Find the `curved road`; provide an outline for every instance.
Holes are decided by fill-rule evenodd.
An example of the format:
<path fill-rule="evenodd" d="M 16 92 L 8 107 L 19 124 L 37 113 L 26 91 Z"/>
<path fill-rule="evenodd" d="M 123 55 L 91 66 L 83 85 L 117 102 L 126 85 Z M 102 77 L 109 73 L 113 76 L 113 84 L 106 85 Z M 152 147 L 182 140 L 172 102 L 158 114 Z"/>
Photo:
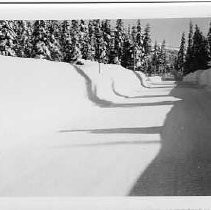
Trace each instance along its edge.
<path fill-rule="evenodd" d="M 166 81 L 159 84 L 153 84 L 152 88 L 141 91 L 139 95 L 129 97 L 119 96 L 119 103 L 99 105 L 97 101 L 92 111 L 89 115 L 78 116 L 77 122 L 74 127 L 67 124 L 55 131 L 43 134 L 39 133 L 28 137 L 27 141 L 20 141 L 14 136 L 13 140 L 17 146 L 7 148 L 1 152 L 0 177 L 0 196 L 7 196 L 123 196 L 130 195 L 134 196 L 157 195 L 211 195 L 211 107 L 211 94 L 193 85 L 183 83 L 177 85 L 173 82 Z"/>

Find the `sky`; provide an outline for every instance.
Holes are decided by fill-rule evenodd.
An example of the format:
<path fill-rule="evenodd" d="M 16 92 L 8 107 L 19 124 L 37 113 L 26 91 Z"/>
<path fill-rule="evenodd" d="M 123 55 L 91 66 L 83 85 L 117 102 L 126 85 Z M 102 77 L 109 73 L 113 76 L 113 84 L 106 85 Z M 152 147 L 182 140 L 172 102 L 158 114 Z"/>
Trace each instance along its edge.
<path fill-rule="evenodd" d="M 186 36 L 186 40 L 188 35 L 190 19 L 192 21 L 193 25 L 197 24 L 205 36 L 207 35 L 209 29 L 209 25 L 211 20 L 211 18 L 167 18 L 165 19 L 141 19 L 141 24 L 143 28 L 144 28 L 147 23 L 149 23 L 151 27 L 151 38 L 154 44 L 155 40 L 159 43 L 163 43 L 162 42 L 165 38 L 166 44 L 169 47 L 175 48 L 179 48 L 182 33 L 185 32 Z M 133 19 L 126 19 L 128 20 L 124 20 L 124 25 L 127 27 L 128 24 L 132 25 L 136 24 L 137 20 Z M 115 23 L 115 20 L 111 21 Z"/>

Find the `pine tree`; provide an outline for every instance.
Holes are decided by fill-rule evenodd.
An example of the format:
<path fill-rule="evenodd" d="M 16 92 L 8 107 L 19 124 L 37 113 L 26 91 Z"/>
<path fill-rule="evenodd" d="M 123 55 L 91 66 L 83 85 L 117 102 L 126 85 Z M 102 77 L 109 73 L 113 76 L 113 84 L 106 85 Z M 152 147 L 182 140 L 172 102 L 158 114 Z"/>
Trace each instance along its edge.
<path fill-rule="evenodd" d="M 185 34 L 183 31 L 181 39 L 180 48 L 178 52 L 176 63 L 176 69 L 179 73 L 180 71 L 182 75 L 183 74 L 185 61 Z"/>
<path fill-rule="evenodd" d="M 116 22 L 115 35 L 115 41 L 114 45 L 115 53 L 115 60 L 113 62 L 118 64 L 122 63 L 121 62 L 123 51 L 124 34 L 124 30 L 123 23 L 122 19 L 118 19 Z"/>
<path fill-rule="evenodd" d="M 127 31 L 127 35 L 126 33 L 128 39 L 131 39 L 131 25 L 129 23 Z"/>
<path fill-rule="evenodd" d="M 1 20 L 0 23 L 0 53 L 1 55 L 12 56 L 16 56 L 15 49 L 16 36 L 17 36 L 14 29 L 14 22 L 12 21 L 4 20 L 6 21 Z"/>
<path fill-rule="evenodd" d="M 51 54 L 51 59 L 54 61 L 61 61 L 63 60 L 63 56 L 61 51 L 61 47 L 59 43 L 60 37 L 60 29 L 58 21 L 53 20 L 49 20 L 51 21 L 48 21 L 48 40 L 47 44 Z"/>
<path fill-rule="evenodd" d="M 115 30 L 111 30 L 111 37 L 109 47 L 108 62 L 109 63 L 116 63 L 116 61 L 118 61 L 117 53 L 115 47 L 115 36 L 116 30 L 114 29 Z"/>
<path fill-rule="evenodd" d="M 63 61 L 66 62 L 70 62 L 71 58 L 72 43 L 70 31 L 71 29 L 71 22 L 66 20 L 62 22 L 61 27 L 61 35 L 62 33 L 60 40 L 61 49 L 63 57 Z"/>
<path fill-rule="evenodd" d="M 134 27 L 133 25 L 131 34 L 132 44 L 132 56 L 131 65 L 133 66 L 133 70 L 136 70 L 137 66 L 137 62 L 139 61 L 139 47 L 137 43 L 137 31 L 135 25 Z"/>
<path fill-rule="evenodd" d="M 95 59 L 96 61 L 105 63 L 107 62 L 106 57 L 106 43 L 104 41 L 103 30 L 102 32 L 101 27 L 100 20 L 98 19 L 94 21 L 95 31 Z"/>
<path fill-rule="evenodd" d="M 192 55 L 193 51 L 193 26 L 192 22 L 190 22 L 189 27 L 188 42 L 187 51 L 185 61 L 186 59 L 184 66 L 184 74 L 186 74 L 192 71 L 193 65 L 192 67 L 193 57 L 193 53 Z"/>
<path fill-rule="evenodd" d="M 112 47 L 112 42 L 111 31 L 111 27 L 110 20 L 104 20 L 106 21 L 102 21 L 101 29 L 103 34 L 103 38 L 105 45 L 105 55 L 103 61 L 104 59 L 104 63 L 108 63 L 110 59 L 110 55 Z"/>
<path fill-rule="evenodd" d="M 142 66 L 144 67 L 143 71 L 147 74 L 147 73 L 151 74 L 151 73 L 156 70 L 152 69 L 154 68 L 153 63 L 154 56 L 156 57 L 155 55 L 151 54 L 151 45 L 150 30 L 150 26 L 151 25 L 147 24 L 144 30 L 143 37 L 142 36 L 143 41 L 142 48 Z M 157 47 L 157 43 L 154 47 L 155 48 Z"/>
<path fill-rule="evenodd" d="M 96 51 L 95 46 L 96 39 L 95 34 L 95 30 L 94 21 L 92 20 L 90 20 L 88 26 L 88 40 L 89 40 L 87 44 L 87 59 L 89 60 L 93 60 L 95 59 L 95 55 Z"/>
<path fill-rule="evenodd" d="M 144 60 L 144 55 L 143 40 L 144 38 L 142 33 L 141 22 L 139 19 L 137 22 L 137 31 L 136 35 L 137 51 L 137 56 L 138 54 L 137 60 L 138 58 L 137 63 L 137 67 L 139 67 L 143 66 Z"/>
<path fill-rule="evenodd" d="M 81 48 L 80 51 L 81 49 L 82 58 L 86 60 L 88 59 L 88 52 L 90 44 L 89 42 L 89 38 L 88 29 L 87 25 L 86 25 L 84 20 L 80 20 L 79 29 L 80 32 L 79 36 L 79 40 Z"/>
<path fill-rule="evenodd" d="M 166 72 L 167 60 L 166 45 L 166 43 L 164 39 L 161 45 L 160 52 L 159 58 L 160 56 L 160 67 L 159 72 L 160 74 L 164 74 Z"/>
<path fill-rule="evenodd" d="M 105 33 L 103 34 L 109 34 L 110 36 L 111 32 L 111 25 L 110 20 L 107 19 L 103 21 L 102 22 L 101 26 L 103 27 L 101 27 L 103 32 Z"/>
<path fill-rule="evenodd" d="M 155 41 L 155 42 L 152 55 L 152 69 L 154 74 L 157 74 L 159 70 L 159 53 L 160 49 L 157 43 L 157 41 Z"/>
<path fill-rule="evenodd" d="M 209 60 L 208 53 L 208 44 L 206 39 L 203 35 L 198 26 L 196 24 L 195 29 L 195 31 L 193 37 L 193 45 L 192 49 L 193 57 L 194 58 L 192 62 L 192 71 L 198 70 L 201 69 L 205 69 L 207 68 L 208 58 Z"/>
<path fill-rule="evenodd" d="M 54 35 L 55 39 L 59 40 L 61 37 L 61 26 L 59 21 L 57 20 L 49 20 L 48 23 L 48 32 L 53 35 Z"/>
<path fill-rule="evenodd" d="M 79 59 L 82 58 L 81 49 L 80 51 L 81 47 L 80 42 L 79 43 L 80 38 L 79 21 L 75 20 L 72 20 L 71 23 L 71 29 L 70 33 L 71 37 L 71 47 L 70 62 L 75 62 Z"/>
<path fill-rule="evenodd" d="M 209 60 L 211 59 L 211 21 L 210 23 L 209 30 L 207 36 L 208 46 Z"/>
<path fill-rule="evenodd" d="M 17 56 L 20 57 L 31 57 L 32 51 L 32 27 L 30 21 L 18 20 L 19 21 L 14 21 L 15 25 L 15 31 L 17 36 L 16 37 L 16 44 L 15 51 Z"/>
<path fill-rule="evenodd" d="M 40 58 L 52 60 L 51 57 L 51 55 L 48 44 L 48 33 L 47 28 L 46 21 L 42 20 L 37 20 L 36 22 L 35 20 L 33 32 L 32 37 L 33 35 L 32 44 L 33 44 L 32 57 L 36 58 Z"/>
<path fill-rule="evenodd" d="M 124 40 L 123 45 L 123 51 L 121 65 L 126 68 L 131 68 L 132 65 L 133 67 L 133 45 L 129 35 L 127 35 Z"/>
<path fill-rule="evenodd" d="M 144 55 L 146 56 L 150 54 L 151 52 L 151 45 L 150 30 L 150 26 L 151 25 L 147 24 L 144 30 L 143 46 L 144 50 Z"/>

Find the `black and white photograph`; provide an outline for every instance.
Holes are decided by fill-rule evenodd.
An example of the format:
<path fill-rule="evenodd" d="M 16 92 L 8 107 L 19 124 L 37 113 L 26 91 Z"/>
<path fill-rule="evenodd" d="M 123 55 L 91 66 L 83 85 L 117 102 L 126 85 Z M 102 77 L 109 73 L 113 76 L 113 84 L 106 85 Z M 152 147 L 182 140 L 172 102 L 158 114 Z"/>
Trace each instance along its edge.
<path fill-rule="evenodd" d="M 205 16 L 197 13 L 184 14 L 185 9 L 181 7 L 183 14 L 169 17 L 152 15 L 162 13 L 162 6 L 153 8 L 152 14 L 142 15 L 136 11 L 136 15 L 121 14 L 96 16 L 88 15 L 90 8 L 87 9 L 87 15 L 75 16 L 43 16 L 47 6 L 41 15 L 27 16 L 0 16 L 0 182 L 0 198 L 27 197 L 120 197 L 179 196 L 211 196 L 211 8 L 209 3 L 205 5 L 196 3 L 193 8 L 209 8 L 210 13 L 205 9 Z M 123 13 L 127 11 L 127 5 L 124 5 Z M 14 8 L 8 12 L 8 14 L 15 12 Z M 128 8 L 128 13 L 132 14 L 133 10 Z M 170 10 L 173 15 L 175 8 Z M 150 12 L 150 7 L 145 8 Z"/>

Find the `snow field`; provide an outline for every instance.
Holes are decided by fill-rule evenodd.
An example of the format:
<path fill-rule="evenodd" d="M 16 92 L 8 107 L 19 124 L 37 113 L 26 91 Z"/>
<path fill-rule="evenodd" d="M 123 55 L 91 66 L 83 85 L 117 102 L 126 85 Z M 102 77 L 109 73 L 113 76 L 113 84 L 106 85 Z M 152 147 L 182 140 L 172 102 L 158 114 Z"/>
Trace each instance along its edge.
<path fill-rule="evenodd" d="M 147 82 L 143 78 L 143 74 L 127 70 L 118 65 L 108 65 L 100 64 L 100 74 L 99 70 L 99 64 L 95 62 L 84 61 L 84 65 L 73 65 L 42 60 L 5 57 L 0 57 L 1 66 L 0 75 L 0 93 L 1 97 L 0 110 L 0 151 L 1 157 L 0 194 L 6 196 L 73 196 L 86 195 L 92 196 L 101 195 L 127 195 L 140 175 L 144 171 L 159 152 L 161 147 L 161 138 L 160 133 L 167 114 L 173 106 L 173 102 L 178 99 L 169 95 L 174 84 L 168 81 L 166 88 L 157 88 L 157 84 L 150 88 L 143 88 L 143 82 Z"/>
<path fill-rule="evenodd" d="M 12 139 L 17 138 L 25 140 L 30 136 L 43 134 L 52 131 L 56 128 L 62 127 L 66 123 L 70 126 L 76 126 L 81 124 L 81 120 L 87 121 L 91 119 L 93 109 L 98 109 L 99 107 L 94 106 L 92 101 L 88 100 L 87 95 L 87 85 L 82 76 L 77 72 L 76 67 L 67 63 L 53 62 L 45 60 L 0 56 L 1 69 L 0 72 L 0 93 L 1 97 L 0 110 L 0 127 L 1 125 L 0 135 L 1 139 Z M 82 72 L 90 78 L 93 93 L 100 99 L 108 101 L 116 102 L 123 98 L 122 96 L 131 96 L 136 95 L 145 88 L 141 84 L 147 85 L 146 78 L 143 73 L 135 73 L 125 69 L 118 65 L 106 64 L 100 64 L 101 70 L 99 74 L 99 63 L 88 61 L 82 61 L 86 64 L 78 67 Z M 8 140 L 5 146 L 13 144 Z"/>
<path fill-rule="evenodd" d="M 58 128 L 66 122 L 74 124 L 80 111 L 81 116 L 87 114 L 91 108 L 91 102 L 86 99 L 85 85 L 82 77 L 75 71 L 74 67 L 69 64 L 52 62 L 46 60 L 26 59 L 22 58 L 6 57 L 0 56 L 1 69 L 0 72 L 0 94 L 1 98 L 0 109 L 0 124 L 1 128 L 0 133 L 1 140 L 5 142 L 5 146 L 9 144 L 10 145 L 9 141 L 15 138 L 19 139 L 23 138 L 26 139 L 31 136 L 43 134 Z M 86 110 L 81 108 L 86 106 Z M 8 142 L 4 140 L 8 138 Z M 15 145 L 13 140 L 12 144 Z"/>

